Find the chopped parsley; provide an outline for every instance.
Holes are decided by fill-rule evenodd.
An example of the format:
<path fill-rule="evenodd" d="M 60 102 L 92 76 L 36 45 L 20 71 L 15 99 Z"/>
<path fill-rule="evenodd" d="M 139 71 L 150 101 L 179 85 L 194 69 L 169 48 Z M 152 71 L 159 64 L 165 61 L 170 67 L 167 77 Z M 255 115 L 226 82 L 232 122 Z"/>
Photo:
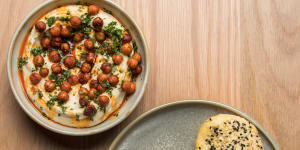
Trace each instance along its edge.
<path fill-rule="evenodd" d="M 79 68 L 81 67 L 81 62 L 77 59 L 74 61 L 76 62 L 75 66 Z"/>
<path fill-rule="evenodd" d="M 26 56 L 22 57 L 24 58 L 20 57 L 18 63 L 18 68 L 21 72 L 23 70 L 23 66 L 27 64 L 28 62 L 28 57 Z"/>
<path fill-rule="evenodd" d="M 54 80 L 56 84 L 56 86 L 61 86 L 61 84 L 63 81 L 67 81 L 70 76 L 70 70 L 62 70 L 62 76 L 59 76 L 57 75 L 52 72 L 49 77 L 50 80 Z"/>
<path fill-rule="evenodd" d="M 106 89 L 106 91 L 111 98 L 112 96 L 112 91 L 113 89 L 107 80 L 106 82 L 101 85 L 102 87 Z"/>
<path fill-rule="evenodd" d="M 134 52 L 136 52 L 138 48 L 135 41 L 133 41 L 132 44 L 133 44 L 133 48 Z"/>
<path fill-rule="evenodd" d="M 35 56 L 38 55 L 43 55 L 45 58 L 46 54 L 47 51 L 45 51 L 40 47 L 34 47 L 36 48 L 32 48 L 30 51 L 31 54 Z"/>
<path fill-rule="evenodd" d="M 85 51 L 80 54 L 80 58 L 81 60 L 85 60 L 88 53 L 89 52 Z"/>
<path fill-rule="evenodd" d="M 43 97 L 43 93 L 39 90 L 38 91 L 38 95 L 40 99 Z"/>
<path fill-rule="evenodd" d="M 121 47 L 122 43 L 122 30 L 116 27 L 115 27 L 117 23 L 118 22 L 113 21 L 108 24 L 108 25 L 104 27 L 104 30 L 103 28 L 105 34 L 112 39 L 113 45 L 112 47 L 111 45 L 111 50 L 115 52 L 120 52 Z M 107 45 L 104 41 L 103 43 L 104 44 L 103 46 L 104 48 L 110 46 L 109 44 Z"/>
<path fill-rule="evenodd" d="M 85 34 L 85 37 L 86 39 L 89 38 L 89 35 L 92 30 L 92 26 L 91 28 L 90 23 L 92 20 L 93 19 L 89 13 L 84 13 L 86 14 L 81 15 L 82 22 L 81 26 L 80 31 L 81 32 Z"/>
<path fill-rule="evenodd" d="M 48 95 L 50 96 L 50 100 L 47 101 L 47 105 L 49 108 L 50 109 L 54 106 L 56 101 L 58 101 L 58 97 L 56 96 Z"/>
<path fill-rule="evenodd" d="M 47 19 L 47 23 L 50 28 L 54 23 L 56 18 L 57 17 L 52 16 L 51 17 Z"/>
<path fill-rule="evenodd" d="M 75 116 L 76 117 L 76 121 L 80 121 L 79 116 L 77 113 Z"/>

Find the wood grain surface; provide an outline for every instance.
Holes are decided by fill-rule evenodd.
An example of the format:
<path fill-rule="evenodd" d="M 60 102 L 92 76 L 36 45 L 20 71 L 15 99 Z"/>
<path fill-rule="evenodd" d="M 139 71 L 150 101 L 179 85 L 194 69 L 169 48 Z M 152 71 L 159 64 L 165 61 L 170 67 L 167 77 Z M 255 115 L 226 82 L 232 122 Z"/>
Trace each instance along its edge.
<path fill-rule="evenodd" d="M 268 130 L 278 142 L 282 150 L 294 150 L 300 148 L 300 16 L 300 1 L 296 0 L 285 1 L 275 0 L 249 0 L 245 1 L 231 0 L 222 1 L 196 0 L 114 0 L 132 16 L 144 32 L 150 48 L 151 62 L 151 70 L 148 87 L 143 98 L 137 108 L 124 122 L 110 130 L 100 134 L 84 137 L 75 137 L 65 136 L 50 132 L 38 125 L 27 116 L 18 105 L 9 87 L 6 69 L 6 60 L 9 42 L 18 25 L 31 10 L 44 1 L 42 0 L 0 0 L 0 35 L 1 55 L 0 64 L 2 69 L 0 73 L 1 82 L 0 87 L 0 149 L 95 149 L 106 150 L 117 135 L 129 123 L 144 112 L 159 105 L 183 99 L 208 99 L 222 102 L 242 110 L 254 118 Z"/>

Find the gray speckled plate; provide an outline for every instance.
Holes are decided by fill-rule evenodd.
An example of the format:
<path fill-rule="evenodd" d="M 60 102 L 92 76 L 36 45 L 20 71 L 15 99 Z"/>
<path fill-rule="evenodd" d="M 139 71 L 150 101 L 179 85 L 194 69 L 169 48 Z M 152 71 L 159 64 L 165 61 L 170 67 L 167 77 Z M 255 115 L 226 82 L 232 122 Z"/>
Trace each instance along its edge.
<path fill-rule="evenodd" d="M 253 123 L 258 129 L 259 133 L 263 140 L 265 150 L 280 150 L 278 145 L 267 131 L 253 119 L 244 113 L 234 108 L 218 102 L 205 100 L 183 100 L 185 101 L 180 101 L 163 105 L 155 108 L 143 114 L 126 127 L 113 142 L 109 149 L 112 150 L 183 150 L 193 150 L 198 130 L 202 123 L 211 116 L 222 113 L 239 115 L 239 116 L 243 117 Z"/>

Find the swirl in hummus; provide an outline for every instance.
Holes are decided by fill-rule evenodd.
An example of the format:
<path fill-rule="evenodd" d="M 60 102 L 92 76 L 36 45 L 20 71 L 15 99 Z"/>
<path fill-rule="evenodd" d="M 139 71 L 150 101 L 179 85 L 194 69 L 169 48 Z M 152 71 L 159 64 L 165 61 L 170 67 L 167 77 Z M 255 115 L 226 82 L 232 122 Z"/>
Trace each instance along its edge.
<path fill-rule="evenodd" d="M 123 104 L 127 97 L 135 92 L 136 86 L 134 82 L 136 77 L 142 72 L 142 68 L 141 64 L 142 58 L 132 37 L 129 32 L 110 12 L 95 5 L 89 5 L 78 4 L 74 5 L 66 5 L 55 9 L 42 16 L 33 26 L 24 40 L 18 61 L 18 68 L 23 87 L 26 94 L 36 108 L 40 111 L 42 115 L 59 124 L 71 127 L 89 127 L 94 126 L 102 122 L 115 113 Z"/>

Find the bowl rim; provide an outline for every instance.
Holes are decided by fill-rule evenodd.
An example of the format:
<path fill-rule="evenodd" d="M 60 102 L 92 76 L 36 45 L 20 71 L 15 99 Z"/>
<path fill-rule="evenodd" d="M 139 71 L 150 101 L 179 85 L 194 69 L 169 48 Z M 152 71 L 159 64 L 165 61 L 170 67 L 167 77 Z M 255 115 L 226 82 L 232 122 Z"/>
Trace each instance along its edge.
<path fill-rule="evenodd" d="M 246 119 L 256 126 L 259 131 L 263 134 L 273 147 L 276 150 L 280 150 L 280 148 L 278 144 L 267 130 L 254 119 L 250 116 L 238 109 L 223 103 L 211 100 L 195 99 L 181 99 L 183 100 L 179 100 L 161 105 L 151 109 L 145 112 L 137 118 L 134 120 L 121 131 L 115 139 L 114 139 L 109 148 L 109 150 L 115 150 L 117 147 L 119 142 L 126 136 L 130 129 L 131 129 L 137 124 L 145 118 L 151 115 L 152 114 L 157 112 L 168 107 L 177 106 L 175 105 L 192 104 L 205 104 L 223 108 L 236 114 L 237 115 L 242 117 Z"/>
<path fill-rule="evenodd" d="M 101 0 L 108 4 L 117 9 L 130 21 L 140 37 L 140 39 L 144 46 L 144 50 L 146 60 L 144 64 L 145 64 L 145 77 L 143 78 L 143 82 L 142 84 L 140 93 L 137 94 L 136 100 L 126 113 L 127 114 L 120 117 L 110 124 L 102 128 L 98 128 L 94 129 L 90 128 L 92 130 L 79 130 L 75 132 L 72 132 L 66 131 L 50 126 L 42 121 L 37 117 L 33 115 L 31 111 L 24 106 L 21 101 L 23 101 L 22 100 L 17 93 L 15 87 L 13 83 L 12 75 L 12 63 L 11 65 L 12 57 L 12 53 L 14 45 L 15 45 L 16 39 L 19 33 L 23 28 L 26 22 L 28 22 L 29 18 L 33 16 L 35 14 L 42 8 L 51 3 L 53 3 L 57 1 L 58 0 L 48 0 L 43 2 L 34 8 L 26 17 L 22 19 L 21 23 L 18 26 L 13 35 L 9 45 L 7 57 L 7 73 L 11 90 L 12 90 L 13 94 L 19 105 L 28 116 L 37 123 L 47 129 L 56 133 L 73 136 L 82 136 L 91 135 L 103 132 L 110 129 L 114 127 L 120 123 L 124 120 L 134 111 L 141 100 L 144 94 L 148 81 L 150 69 L 150 60 L 149 49 L 148 44 L 145 38 L 144 34 L 138 25 L 130 15 L 122 8 L 117 4 L 110 0 Z M 73 2 L 77 2 L 79 0 L 70 0 Z"/>

